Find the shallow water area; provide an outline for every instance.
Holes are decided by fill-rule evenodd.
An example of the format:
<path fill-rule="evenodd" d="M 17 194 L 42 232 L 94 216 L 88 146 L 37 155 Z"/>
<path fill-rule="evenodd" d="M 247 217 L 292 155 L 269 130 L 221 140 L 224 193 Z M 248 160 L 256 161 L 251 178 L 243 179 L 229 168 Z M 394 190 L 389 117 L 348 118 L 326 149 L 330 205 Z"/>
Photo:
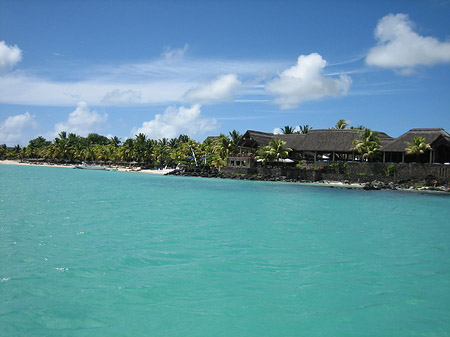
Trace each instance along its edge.
<path fill-rule="evenodd" d="M 293 184 L 173 177 L 117 172 L 74 170 L 56 168 L 0 165 L 0 336 L 11 336 L 309 336 L 450 336 L 450 200 L 449 196 L 409 194 L 396 192 L 331 189 Z"/>

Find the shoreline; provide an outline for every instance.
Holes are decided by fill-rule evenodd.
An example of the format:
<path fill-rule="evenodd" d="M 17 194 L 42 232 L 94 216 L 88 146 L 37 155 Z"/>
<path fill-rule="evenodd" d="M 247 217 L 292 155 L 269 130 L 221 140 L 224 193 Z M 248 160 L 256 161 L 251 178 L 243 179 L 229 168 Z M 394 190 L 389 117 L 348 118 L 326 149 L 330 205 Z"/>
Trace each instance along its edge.
<path fill-rule="evenodd" d="M 404 192 L 421 194 L 445 195 L 450 196 L 450 187 L 438 186 L 412 185 L 396 183 L 385 183 L 375 180 L 367 182 L 331 181 L 333 180 L 319 180 L 315 181 L 291 179 L 284 177 L 263 176 L 251 175 L 252 174 L 243 175 L 228 173 L 202 171 L 194 168 L 184 170 L 174 170 L 170 175 L 188 177 L 223 179 L 237 180 L 256 181 L 270 182 L 287 183 L 299 184 L 305 186 L 309 186 L 333 188 L 352 190 L 363 190 L 367 191 L 374 190 L 378 190 Z"/>
<path fill-rule="evenodd" d="M 247 179 L 242 179 L 236 176 L 235 178 L 227 177 L 226 178 L 220 177 L 210 177 L 198 175 L 183 175 L 181 176 L 190 177 L 210 178 L 221 179 L 240 180 L 259 181 L 267 181 L 293 183 L 305 186 L 320 187 L 354 190 L 380 190 L 404 192 L 424 194 L 450 195 L 450 189 L 446 190 L 425 187 L 415 188 L 417 187 L 401 188 L 382 188 L 374 187 L 373 183 L 346 183 L 338 181 L 293 181 L 271 180 Z M 180 176 L 177 169 L 163 169 L 157 170 L 153 169 L 132 169 L 124 167 L 104 167 L 107 169 L 117 169 L 117 172 L 121 172 L 138 173 L 159 175 Z M 47 167 L 66 168 L 73 169 L 75 165 L 71 164 L 56 164 L 42 163 L 40 164 L 21 162 L 17 160 L 0 160 L 0 165 L 34 166 L 41 167 Z"/>
<path fill-rule="evenodd" d="M 65 164 L 67 165 L 60 164 L 56 164 L 42 163 L 38 164 L 32 163 L 21 162 L 17 160 L 0 160 L 0 164 L 7 165 L 28 166 L 47 167 L 66 168 L 73 169 L 75 165 L 73 164 Z M 119 172 L 144 173 L 145 174 L 165 175 L 173 171 L 175 169 L 163 169 L 159 170 L 141 169 L 131 169 L 123 167 L 111 167 L 105 166 L 105 169 L 117 169 L 118 173 Z"/>

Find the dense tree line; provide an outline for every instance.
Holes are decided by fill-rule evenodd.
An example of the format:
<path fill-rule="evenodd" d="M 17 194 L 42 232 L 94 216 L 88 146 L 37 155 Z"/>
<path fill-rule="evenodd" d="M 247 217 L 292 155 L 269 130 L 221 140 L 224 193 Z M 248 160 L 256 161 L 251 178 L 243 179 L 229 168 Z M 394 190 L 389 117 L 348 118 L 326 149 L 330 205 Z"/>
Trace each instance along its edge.
<path fill-rule="evenodd" d="M 38 159 L 49 161 L 74 163 L 79 162 L 90 162 L 120 164 L 137 164 L 145 166 L 153 165 L 159 166 L 183 164 L 187 165 L 204 164 L 218 166 L 226 166 L 228 155 L 236 151 L 241 135 L 235 130 L 226 135 L 222 134 L 218 137 L 209 137 L 202 143 L 196 141 L 185 135 L 170 139 L 165 138 L 157 140 L 150 139 L 145 135 L 141 133 L 132 138 L 127 139 L 122 143 L 118 137 L 109 138 L 92 132 L 86 138 L 72 133 L 61 132 L 52 142 L 41 136 L 29 141 L 28 146 L 24 147 L 16 146 L 8 149 L 5 144 L 0 146 L 0 158 L 7 159 Z"/>

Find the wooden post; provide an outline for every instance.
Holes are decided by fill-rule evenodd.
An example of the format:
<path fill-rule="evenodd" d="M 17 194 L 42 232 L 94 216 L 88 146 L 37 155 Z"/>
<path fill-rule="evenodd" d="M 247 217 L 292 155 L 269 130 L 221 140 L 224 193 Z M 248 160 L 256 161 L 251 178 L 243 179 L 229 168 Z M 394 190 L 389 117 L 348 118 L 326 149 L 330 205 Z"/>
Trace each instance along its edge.
<path fill-rule="evenodd" d="M 317 157 L 317 151 L 314 151 L 314 163 L 316 163 Z"/>
<path fill-rule="evenodd" d="M 387 153 L 383 152 L 383 163 L 385 163 L 385 154 Z"/>
<path fill-rule="evenodd" d="M 333 151 L 332 154 L 332 160 L 334 163 L 335 159 L 335 151 Z"/>
<path fill-rule="evenodd" d="M 402 161 L 404 164 L 405 160 L 405 154 L 406 153 L 402 152 Z"/>
<path fill-rule="evenodd" d="M 430 156 L 429 163 L 432 164 L 433 162 L 433 151 L 434 150 L 430 149 Z"/>

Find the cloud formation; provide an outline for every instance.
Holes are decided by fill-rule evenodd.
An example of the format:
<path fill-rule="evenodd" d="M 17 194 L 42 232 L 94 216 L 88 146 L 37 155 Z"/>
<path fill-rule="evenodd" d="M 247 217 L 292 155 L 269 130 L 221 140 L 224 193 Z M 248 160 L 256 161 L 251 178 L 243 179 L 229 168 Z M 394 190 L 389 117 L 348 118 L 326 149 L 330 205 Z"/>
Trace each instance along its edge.
<path fill-rule="evenodd" d="M 22 57 L 22 52 L 21 50 L 17 45 L 11 46 L 6 45 L 5 41 L 0 41 L 0 75 L 8 71 L 9 70 L 19 62 L 21 61 Z"/>
<path fill-rule="evenodd" d="M 282 134 L 282 129 L 278 127 L 277 127 L 273 129 L 272 133 L 275 134 Z"/>
<path fill-rule="evenodd" d="M 223 102 L 233 102 L 233 94 L 239 87 L 241 83 L 235 74 L 228 74 L 226 75 L 221 75 L 215 80 L 210 83 L 196 86 L 187 91 L 185 95 L 186 100 L 193 103 L 200 104 L 211 104 Z"/>
<path fill-rule="evenodd" d="M 421 65 L 431 66 L 440 63 L 450 62 L 450 42 L 441 42 L 437 39 L 429 36 L 425 37 L 418 34 L 413 30 L 414 23 L 410 21 L 408 15 L 404 14 L 388 14 L 379 20 L 374 35 L 378 41 L 378 45 L 370 50 L 366 58 L 366 64 L 385 68 L 409 70 L 416 66 Z"/>
<path fill-rule="evenodd" d="M 236 74 L 247 81 L 258 77 L 262 72 L 268 74 L 272 77 L 276 70 L 289 66 L 284 62 L 249 60 L 220 60 L 210 59 L 184 60 L 160 58 L 147 63 L 133 64 L 91 66 L 87 68 L 80 67 L 66 68 L 60 70 L 68 75 L 76 73 L 77 80 L 69 81 L 61 81 L 50 77 L 44 78 L 33 74 L 28 71 L 11 72 L 0 77 L 0 103 L 9 104 L 20 104 L 54 106 L 72 106 L 81 100 L 97 106 L 102 105 L 151 104 L 164 105 L 183 104 L 187 102 L 205 104 L 215 101 L 213 96 L 209 99 L 198 93 L 198 99 L 202 102 L 187 100 L 186 93 L 191 90 L 195 92 L 210 86 L 219 85 L 222 80 L 226 82 L 227 77 L 222 79 L 223 74 Z M 254 87 L 250 93 L 250 87 L 236 85 L 236 89 L 245 95 L 260 96 L 265 94 L 264 89 Z M 232 100 L 226 89 L 221 98 L 216 100 Z M 232 95 L 234 91 L 233 84 L 240 84 L 229 77 Z M 133 101 L 138 96 L 131 93 L 140 93 L 140 99 L 137 103 Z M 213 78 L 217 79 L 211 83 L 205 84 Z M 131 102 L 126 102 L 129 97 Z"/>
<path fill-rule="evenodd" d="M 266 91 L 271 95 L 275 96 L 274 103 L 278 104 L 283 109 L 293 108 L 306 101 L 317 100 L 326 96 L 338 96 L 347 94 L 352 82 L 351 78 L 345 74 L 341 74 L 338 78 L 327 77 L 323 75 L 323 70 L 327 63 L 318 53 L 313 53 L 309 55 L 300 55 L 296 65 L 285 70 L 275 79 L 269 82 L 266 86 Z"/>
<path fill-rule="evenodd" d="M 186 43 L 183 48 L 172 48 L 169 46 L 165 46 L 161 55 L 162 56 L 167 59 L 175 58 L 179 58 L 183 57 L 186 52 L 187 52 L 189 48 L 189 44 Z"/>
<path fill-rule="evenodd" d="M 24 135 L 23 131 L 37 127 L 37 122 L 35 121 L 34 116 L 27 112 L 26 113 L 13 116 L 9 116 L 4 122 L 0 123 L 0 144 L 14 145 L 18 143 L 25 146 L 25 142 L 29 137 Z"/>
<path fill-rule="evenodd" d="M 86 102 L 79 102 L 76 109 L 69 114 L 67 121 L 58 123 L 55 126 L 55 130 L 54 134 L 56 135 L 63 131 L 70 133 L 74 133 L 78 135 L 86 136 L 90 133 L 100 131 L 102 126 L 106 121 L 108 117 L 106 113 L 102 115 L 98 113 L 94 110 L 90 110 Z"/>
<path fill-rule="evenodd" d="M 178 107 L 170 106 L 165 110 L 163 114 L 157 114 L 153 120 L 143 123 L 141 127 L 133 130 L 133 136 L 137 134 L 142 133 L 153 139 L 172 138 L 179 136 L 181 134 L 188 134 L 189 136 L 193 136 L 217 129 L 218 125 L 216 119 L 207 119 L 201 117 L 201 106 L 197 104 L 189 108 L 182 106 Z"/>
<path fill-rule="evenodd" d="M 122 90 L 116 89 L 111 91 L 110 91 L 103 97 L 102 101 L 108 104 L 115 104 L 119 105 L 124 104 L 128 104 L 139 103 L 141 100 L 141 91 L 129 89 L 130 90 Z"/>

